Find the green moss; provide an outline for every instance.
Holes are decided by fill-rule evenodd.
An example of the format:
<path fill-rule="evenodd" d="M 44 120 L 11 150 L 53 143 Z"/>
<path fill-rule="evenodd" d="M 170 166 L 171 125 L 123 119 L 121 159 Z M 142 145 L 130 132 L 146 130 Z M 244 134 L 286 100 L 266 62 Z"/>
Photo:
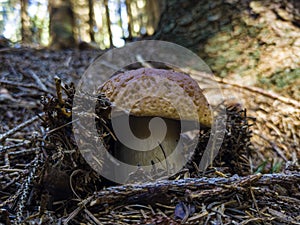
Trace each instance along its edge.
<path fill-rule="evenodd" d="M 260 58 L 260 54 L 261 56 L 260 50 L 256 49 L 258 50 L 255 50 L 249 53 L 249 56 L 254 59 L 257 60 L 261 59 Z"/>
<path fill-rule="evenodd" d="M 293 84 L 296 80 L 300 79 L 300 68 L 296 68 L 298 69 L 290 70 L 282 70 L 278 71 L 268 78 L 266 77 L 261 77 L 259 80 L 260 84 L 269 87 L 274 86 L 279 89 L 281 89 Z"/>
<path fill-rule="evenodd" d="M 216 58 L 214 62 L 213 69 L 213 70 L 217 71 L 221 71 L 226 65 L 227 64 L 227 60 L 224 56 L 220 56 Z"/>
<path fill-rule="evenodd" d="M 300 79 L 300 68 L 297 69 L 289 71 L 282 71 L 272 76 L 271 81 L 274 84 L 279 88 L 283 88 L 293 83 L 296 79 Z"/>

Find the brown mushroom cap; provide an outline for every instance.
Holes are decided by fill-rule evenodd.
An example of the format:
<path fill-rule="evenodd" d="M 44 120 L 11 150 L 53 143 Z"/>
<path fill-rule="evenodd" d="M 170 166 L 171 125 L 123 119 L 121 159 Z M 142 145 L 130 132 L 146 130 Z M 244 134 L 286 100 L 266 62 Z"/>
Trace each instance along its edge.
<path fill-rule="evenodd" d="M 116 75 L 112 77 L 99 88 L 99 92 L 104 93 L 111 102 L 117 101 L 116 105 L 119 109 L 130 112 L 130 115 L 139 116 L 149 116 L 153 117 L 157 116 L 177 120 L 194 120 L 195 116 L 195 112 L 187 103 L 187 97 L 192 100 L 197 110 L 199 121 L 200 124 L 208 127 L 212 125 L 212 114 L 208 103 L 196 81 L 193 80 L 189 75 L 169 70 L 149 68 L 142 68 L 140 69 L 127 71 Z M 167 93 L 164 93 L 162 97 L 153 97 L 152 94 L 155 93 L 159 96 L 159 86 L 164 84 L 157 84 L 157 78 L 164 80 L 168 79 L 167 85 L 171 84 Z M 178 90 L 182 88 L 187 95 L 183 95 Z M 171 99 L 171 101 L 166 101 L 166 99 Z M 177 112 L 179 108 L 180 113 Z M 147 96 L 142 98 L 141 96 Z M 122 92 L 121 97 L 120 92 Z"/>

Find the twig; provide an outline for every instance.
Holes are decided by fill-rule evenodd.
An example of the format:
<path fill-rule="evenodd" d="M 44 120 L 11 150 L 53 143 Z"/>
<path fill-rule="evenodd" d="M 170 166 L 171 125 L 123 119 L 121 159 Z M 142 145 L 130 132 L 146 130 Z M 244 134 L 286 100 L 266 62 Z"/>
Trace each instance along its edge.
<path fill-rule="evenodd" d="M 294 107 L 300 108 L 300 102 L 296 100 L 285 97 L 273 92 L 263 90 L 263 89 L 257 87 L 251 86 L 242 85 L 237 83 L 234 83 L 224 78 L 220 78 L 216 76 L 209 76 L 208 74 L 188 69 L 189 73 L 191 73 L 191 77 L 195 79 L 197 81 L 206 80 L 206 79 L 210 80 L 214 80 L 219 83 L 229 85 L 235 87 L 255 93 L 261 94 L 262 95 L 273 99 L 278 100 L 286 104 L 296 106 Z"/>
<path fill-rule="evenodd" d="M 22 143 L 12 144 L 14 145 L 4 146 L 0 145 L 0 153 L 3 153 L 9 150 L 18 148 L 22 147 L 26 147 L 30 145 L 32 143 L 30 142 L 26 142 L 26 141 Z"/>
<path fill-rule="evenodd" d="M 300 173 L 295 172 L 288 174 L 267 174 L 263 175 L 259 174 L 251 175 L 244 177 L 218 178 L 190 178 L 182 180 L 165 180 L 152 183 L 136 184 L 132 184 L 119 186 L 108 188 L 95 194 L 95 198 L 91 201 L 91 206 L 97 205 L 108 204 L 112 205 L 120 203 L 120 204 L 125 200 L 128 204 L 132 203 L 136 203 L 140 201 L 145 201 L 155 199 L 159 196 L 163 196 L 164 201 L 167 202 L 168 198 L 168 193 L 176 191 L 180 192 L 184 191 L 191 190 L 189 197 L 194 198 L 204 198 L 218 195 L 221 193 L 227 193 L 236 190 L 244 190 L 244 186 L 247 188 L 254 185 L 261 186 L 269 184 L 273 185 L 277 184 L 300 183 Z M 198 191 L 191 191 L 196 190 Z"/>
<path fill-rule="evenodd" d="M 264 136 L 265 135 L 261 134 L 262 133 L 256 130 L 253 130 L 253 133 L 264 140 L 264 141 L 268 142 L 271 148 L 275 150 L 280 157 L 281 157 L 286 163 L 288 160 L 284 154 L 284 152 L 278 147 L 276 143 L 269 138 Z"/>
<path fill-rule="evenodd" d="M 36 89 L 43 92 L 50 93 L 51 95 L 51 92 L 47 90 L 46 91 L 37 86 L 33 84 L 26 84 L 18 82 L 8 81 L 10 80 L 5 80 L 1 79 L 0 82 L 0 84 L 8 85 L 13 86 L 19 88 L 17 87 L 21 87 Z"/>
<path fill-rule="evenodd" d="M 3 134 L 0 134 L 0 142 L 2 142 L 7 138 L 14 134 L 18 131 L 31 124 L 36 121 L 45 114 L 43 113 L 41 113 L 36 116 L 35 116 L 28 120 L 20 124 L 14 128 L 10 130 Z"/>
<path fill-rule="evenodd" d="M 58 130 L 59 130 L 73 123 L 78 121 L 79 119 L 78 118 L 76 119 L 71 121 L 67 123 L 53 129 L 46 132 L 47 136 L 48 135 L 57 131 Z"/>
<path fill-rule="evenodd" d="M 89 211 L 90 210 L 84 209 L 84 211 L 89 218 L 91 218 L 91 219 L 95 224 L 99 225 L 103 224 Z"/>
<path fill-rule="evenodd" d="M 222 83 L 223 82 L 239 88 L 245 89 L 252 92 L 258 93 L 267 97 L 271 98 L 275 100 L 278 100 L 286 104 L 292 105 L 298 108 L 300 108 L 300 102 L 289 98 L 284 97 L 273 92 L 263 90 L 263 89 L 257 87 L 249 86 L 245 86 L 238 84 L 234 83 L 230 83 L 226 80 L 223 79 Z"/>
<path fill-rule="evenodd" d="M 30 193 L 31 185 L 36 175 L 37 170 L 40 157 L 40 154 L 37 153 L 36 156 L 31 163 L 32 164 L 32 168 L 30 170 L 28 175 L 22 185 L 20 189 L 22 189 L 22 195 L 21 193 L 20 198 L 18 201 L 18 205 L 16 215 L 17 215 L 15 221 L 18 224 L 23 224 L 23 220 L 22 222 L 24 210 L 27 200 L 28 202 L 28 197 Z"/>
<path fill-rule="evenodd" d="M 9 60 L 7 60 L 7 62 L 9 66 L 9 68 L 15 77 L 18 77 L 19 75 L 11 64 Z"/>
<path fill-rule="evenodd" d="M 137 61 L 141 63 L 143 67 L 144 66 L 146 68 L 152 68 L 154 67 L 150 65 L 152 64 L 150 64 L 144 60 L 142 56 L 138 54 L 137 56 L 136 54 L 136 57 Z"/>
<path fill-rule="evenodd" d="M 9 154 L 10 157 L 13 158 L 16 156 L 23 155 L 23 156 L 25 155 L 29 155 L 34 153 L 38 151 L 39 150 L 41 149 L 38 146 L 37 148 L 33 148 L 27 149 L 16 151 L 10 151 Z"/>
<path fill-rule="evenodd" d="M 67 218 L 63 219 L 63 224 L 66 225 L 75 217 L 78 215 L 83 208 L 84 207 L 81 206 L 77 207 L 74 211 L 69 214 Z"/>
<path fill-rule="evenodd" d="M 33 78 L 36 82 L 37 84 L 43 91 L 48 92 L 48 90 L 46 86 L 45 86 L 37 75 L 36 73 L 35 73 L 31 70 L 28 71 L 29 73 Z"/>

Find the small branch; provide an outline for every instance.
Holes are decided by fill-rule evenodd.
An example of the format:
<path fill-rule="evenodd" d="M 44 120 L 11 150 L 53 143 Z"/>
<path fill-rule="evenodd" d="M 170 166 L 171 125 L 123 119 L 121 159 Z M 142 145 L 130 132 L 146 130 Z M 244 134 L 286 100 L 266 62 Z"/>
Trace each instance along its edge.
<path fill-rule="evenodd" d="M 37 86 L 33 84 L 27 84 L 16 82 L 11 81 L 7 80 L 2 80 L 1 78 L 0 83 L 1 84 L 7 85 L 11 86 L 19 88 L 17 87 L 23 87 L 31 89 L 35 89 L 43 92 L 50 93 L 51 95 L 51 92 L 47 90 L 46 91 Z"/>
<path fill-rule="evenodd" d="M 253 133 L 265 141 L 269 143 L 270 147 L 275 150 L 280 157 L 286 162 L 288 161 L 288 160 L 284 154 L 284 153 L 271 138 L 266 137 L 260 132 L 256 130 L 253 130 Z"/>
<path fill-rule="evenodd" d="M 135 184 L 131 184 L 107 188 L 106 190 L 96 193 L 90 204 L 92 206 L 106 204 L 112 205 L 119 204 L 125 201 L 127 203 L 148 202 L 152 199 L 162 199 L 166 202 L 172 198 L 171 193 L 178 192 L 183 192 L 182 195 L 193 199 L 211 197 L 237 190 L 243 190 L 254 185 L 259 186 L 281 184 L 296 183 L 300 183 L 300 173 L 294 173 L 288 174 L 264 174 L 266 175 L 259 174 L 251 175 L 244 177 L 218 178 L 192 178 L 181 180 L 165 180 L 152 183 Z M 189 196 L 185 196 L 187 192 Z"/>
<path fill-rule="evenodd" d="M 48 90 L 46 86 L 45 86 L 37 75 L 36 73 L 35 73 L 31 70 L 28 71 L 29 73 L 33 78 L 36 82 L 37 84 L 43 91 L 48 92 Z"/>
<path fill-rule="evenodd" d="M 273 92 L 263 90 L 263 89 L 256 87 L 250 86 L 246 86 L 230 82 L 223 78 L 224 79 L 219 79 L 219 77 L 217 81 L 225 84 L 229 84 L 229 85 L 243 89 L 256 93 L 260 94 L 267 97 L 271 98 L 275 100 L 278 100 L 286 104 L 292 105 L 298 108 L 300 108 L 300 102 L 289 98 L 284 97 Z"/>
<path fill-rule="evenodd" d="M 0 145 L 0 153 L 3 153 L 8 151 L 9 150 L 18 148 L 22 147 L 26 147 L 30 145 L 32 143 L 30 142 L 26 142 L 26 141 L 22 143 L 13 144 L 15 145 L 4 146 Z"/>
<path fill-rule="evenodd" d="M 203 82 L 203 80 L 210 80 L 215 81 L 221 84 L 229 85 L 233 87 L 240 88 L 240 89 L 249 91 L 253 93 L 255 93 L 271 98 L 275 100 L 278 100 L 284 103 L 289 105 L 293 105 L 295 107 L 300 108 L 300 102 L 296 100 L 285 97 L 273 92 L 267 91 L 257 87 L 251 86 L 242 85 L 237 83 L 234 83 L 224 78 L 220 78 L 216 76 L 212 76 L 212 75 L 197 71 L 189 69 L 186 69 L 185 72 L 187 72 L 192 75 L 190 76 L 194 79 L 199 82 Z"/>
<path fill-rule="evenodd" d="M 10 130 L 3 134 L 0 134 L 0 142 L 2 142 L 7 138 L 11 136 L 17 132 L 18 131 L 31 124 L 39 119 L 45 114 L 43 113 L 38 114 L 40 115 L 35 116 L 28 120 L 20 124 L 14 128 Z"/>
<path fill-rule="evenodd" d="M 148 68 L 152 68 L 154 67 L 150 65 L 152 64 L 150 64 L 144 60 L 142 56 L 138 54 L 137 56 L 136 54 L 136 57 L 137 61 L 141 63 L 143 67 Z"/>

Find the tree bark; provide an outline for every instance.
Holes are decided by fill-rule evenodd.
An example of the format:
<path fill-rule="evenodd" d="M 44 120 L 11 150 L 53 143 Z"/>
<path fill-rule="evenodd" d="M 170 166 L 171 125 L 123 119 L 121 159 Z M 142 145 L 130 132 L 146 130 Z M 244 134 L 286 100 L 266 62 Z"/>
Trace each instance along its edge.
<path fill-rule="evenodd" d="M 109 38 L 110 43 L 110 47 L 114 46 L 113 45 L 112 37 L 112 33 L 110 25 L 111 25 L 110 20 L 110 16 L 108 4 L 108 0 L 104 0 L 105 9 L 106 19 L 107 26 Z"/>
<path fill-rule="evenodd" d="M 126 0 L 127 17 L 128 31 L 128 35 L 127 39 L 130 40 L 132 40 L 132 26 L 131 28 L 132 20 L 131 4 L 131 1 L 130 0 Z"/>
<path fill-rule="evenodd" d="M 146 8 L 148 15 L 149 18 L 147 24 L 147 32 L 151 31 L 153 29 L 154 31 L 157 27 L 160 17 L 163 7 L 164 1 L 162 0 L 152 0 L 146 2 Z M 147 33 L 150 35 L 152 35 L 152 33 Z"/>
<path fill-rule="evenodd" d="M 59 49 L 72 48 L 77 46 L 74 35 L 74 30 L 73 30 L 75 25 L 74 18 L 74 14 L 72 8 L 71 1 L 69 0 L 63 0 L 65 1 L 57 0 L 50 0 L 49 2 L 50 20 L 50 26 L 51 42 L 50 47 L 54 48 L 55 49 Z"/>
<path fill-rule="evenodd" d="M 162 15 L 157 29 L 154 35 L 154 39 L 163 40 L 173 42 L 188 48 L 193 51 L 205 61 L 216 75 L 224 77 L 231 76 L 240 77 L 241 82 L 249 81 L 253 84 L 275 89 L 286 96 L 292 96 L 299 100 L 299 88 L 295 88 L 300 82 L 296 74 L 299 74 L 299 62 L 295 59 L 300 57 L 300 1 L 294 0 L 275 1 L 267 0 L 263 1 L 245 0 L 223 0 L 207 1 L 201 0 L 197 1 L 191 0 L 170 0 L 166 2 L 166 7 Z"/>
<path fill-rule="evenodd" d="M 184 197 L 181 198 L 190 199 L 209 199 L 217 196 L 219 197 L 228 195 L 230 193 L 234 193 L 238 190 L 244 190 L 252 187 L 269 189 L 275 185 L 285 185 L 287 184 L 291 186 L 300 181 L 300 174 L 296 172 L 288 174 L 256 174 L 243 177 L 229 178 L 192 178 L 177 180 L 164 180 L 154 183 L 132 184 L 107 188 L 106 190 L 95 193 L 94 199 L 88 199 L 93 202 L 90 204 L 92 207 L 104 205 L 107 207 L 107 205 L 118 205 L 125 202 L 128 204 L 142 204 L 146 202 L 155 204 L 159 202 L 166 204 L 172 204 L 171 202 L 175 195 Z"/>
<path fill-rule="evenodd" d="M 89 31 L 90 37 L 92 42 L 95 42 L 94 28 L 95 24 L 94 17 L 94 1 L 92 0 L 88 0 L 89 6 Z"/>
<path fill-rule="evenodd" d="M 22 43 L 28 43 L 32 42 L 31 38 L 32 34 L 30 30 L 30 18 L 28 14 L 28 0 L 21 0 L 21 29 Z"/>
<path fill-rule="evenodd" d="M 206 1 L 202 0 L 198 1 L 190 0 L 170 0 L 166 2 L 166 7 L 163 13 L 156 31 L 155 36 L 156 38 L 174 42 L 190 48 L 195 51 L 200 50 L 208 39 L 217 33 L 224 30 L 233 32 L 236 25 L 240 26 L 243 24 L 245 25 L 247 17 L 256 18 L 265 13 L 269 10 L 273 10 L 278 17 L 284 20 L 290 20 L 296 24 L 300 16 L 300 2 L 295 0 L 286 0 L 281 2 L 268 0 L 257 3 L 251 0 L 242 0 L 238 1 L 228 0 L 224 0 Z"/>

